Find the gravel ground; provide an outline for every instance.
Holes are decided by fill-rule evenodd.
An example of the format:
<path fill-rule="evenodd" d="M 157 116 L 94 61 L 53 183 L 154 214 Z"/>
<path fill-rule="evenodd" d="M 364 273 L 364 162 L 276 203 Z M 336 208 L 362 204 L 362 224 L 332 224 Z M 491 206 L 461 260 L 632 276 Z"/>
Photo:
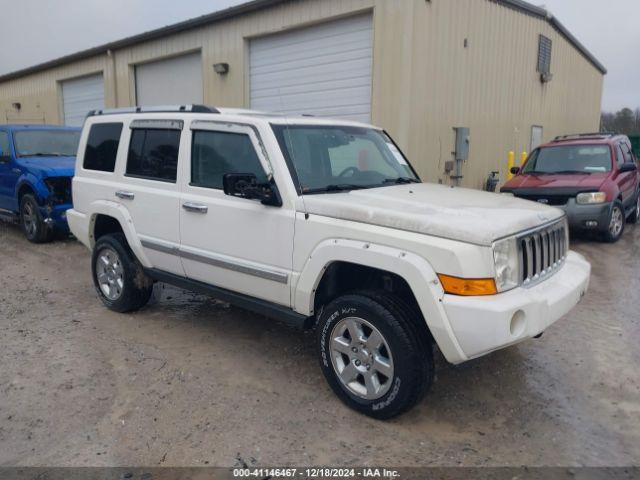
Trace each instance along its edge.
<path fill-rule="evenodd" d="M 103 308 L 91 283 L 89 252 L 72 239 L 45 245 L 30 245 L 16 227 L 0 223 L 0 466 L 108 466 L 117 465 L 174 466 L 306 465 L 481 466 L 489 465 L 600 466 L 638 465 L 640 461 L 640 247 L 640 227 L 629 226 L 622 240 L 615 246 L 581 239 L 573 245 L 593 263 L 591 290 L 579 306 L 540 338 L 455 367 L 438 357 L 434 387 L 419 406 L 403 416 L 388 422 L 375 421 L 349 410 L 332 394 L 321 374 L 313 348 L 312 336 L 205 297 L 158 283 L 150 306 L 135 314 L 116 314 Z"/>

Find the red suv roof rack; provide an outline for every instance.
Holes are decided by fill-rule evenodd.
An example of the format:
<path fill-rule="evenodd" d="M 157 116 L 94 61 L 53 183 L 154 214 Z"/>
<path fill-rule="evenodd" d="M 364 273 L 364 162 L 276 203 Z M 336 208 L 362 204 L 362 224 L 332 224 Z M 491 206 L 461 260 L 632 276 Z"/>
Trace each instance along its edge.
<path fill-rule="evenodd" d="M 615 132 L 596 132 L 592 133 L 582 133 L 566 135 L 558 136 L 554 138 L 554 142 L 562 141 L 577 140 L 587 138 L 592 138 L 603 139 L 610 138 L 617 135 Z"/>

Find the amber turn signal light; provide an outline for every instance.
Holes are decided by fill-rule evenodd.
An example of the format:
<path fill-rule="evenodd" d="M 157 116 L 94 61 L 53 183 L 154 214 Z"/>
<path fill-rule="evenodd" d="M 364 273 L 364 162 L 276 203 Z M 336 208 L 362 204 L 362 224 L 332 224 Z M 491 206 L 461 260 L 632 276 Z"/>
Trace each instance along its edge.
<path fill-rule="evenodd" d="M 445 292 L 445 293 L 462 296 L 480 296 L 493 295 L 498 293 L 495 280 L 491 278 L 483 279 L 469 279 L 454 277 L 442 274 L 438 274 L 438 276 Z"/>

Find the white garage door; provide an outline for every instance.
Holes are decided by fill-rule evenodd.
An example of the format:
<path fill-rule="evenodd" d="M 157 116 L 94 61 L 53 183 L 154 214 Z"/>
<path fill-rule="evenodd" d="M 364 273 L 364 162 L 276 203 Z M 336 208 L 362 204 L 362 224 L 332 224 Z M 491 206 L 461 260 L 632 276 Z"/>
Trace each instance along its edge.
<path fill-rule="evenodd" d="M 201 104 L 203 100 L 202 65 L 200 52 L 198 52 L 192 54 L 184 55 L 164 60 L 137 65 L 135 69 L 137 105 L 170 105 Z"/>
<path fill-rule="evenodd" d="M 302 113 L 325 117 L 335 117 L 369 122 L 371 103 L 372 47 L 373 30 L 371 14 L 339 20 L 285 33 L 276 34 L 253 40 L 250 45 L 250 82 L 251 108 L 293 114 Z"/>
<path fill-rule="evenodd" d="M 102 74 L 89 76 L 65 81 L 62 82 L 62 92 L 63 102 L 64 124 L 72 126 L 81 126 L 87 114 L 90 110 L 104 109 L 104 82 Z"/>

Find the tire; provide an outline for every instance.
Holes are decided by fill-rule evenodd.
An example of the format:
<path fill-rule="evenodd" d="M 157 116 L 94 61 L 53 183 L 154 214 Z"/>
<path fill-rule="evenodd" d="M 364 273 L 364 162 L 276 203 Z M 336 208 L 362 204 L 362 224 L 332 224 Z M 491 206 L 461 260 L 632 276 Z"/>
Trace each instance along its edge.
<path fill-rule="evenodd" d="M 615 243 L 620 239 L 624 231 L 625 221 L 625 212 L 622 203 L 617 199 L 613 204 L 610 212 L 607 230 L 603 232 L 604 240 L 609 243 Z"/>
<path fill-rule="evenodd" d="M 628 221 L 629 223 L 634 224 L 638 223 L 640 220 L 640 193 L 639 191 L 636 200 L 635 208 L 632 214 L 629 216 Z"/>
<path fill-rule="evenodd" d="M 53 239 L 54 233 L 52 229 L 46 225 L 40 211 L 36 198 L 31 194 L 24 194 L 20 200 L 20 222 L 26 238 L 33 243 L 45 243 L 49 242 Z"/>
<path fill-rule="evenodd" d="M 144 272 L 142 266 L 131 251 L 123 233 L 104 235 L 97 241 L 92 254 L 92 275 L 95 287 L 103 303 L 111 310 L 121 313 L 138 310 L 148 303 L 153 290 L 153 282 Z"/>
<path fill-rule="evenodd" d="M 431 339 L 421 317 L 398 298 L 385 292 L 364 291 L 337 297 L 322 310 L 317 328 L 316 338 L 322 370 L 329 385 L 339 398 L 350 407 L 368 416 L 378 419 L 388 419 L 404 413 L 415 405 L 429 389 L 433 380 L 433 356 Z M 354 336 L 359 336 L 363 341 L 354 342 Z"/>

